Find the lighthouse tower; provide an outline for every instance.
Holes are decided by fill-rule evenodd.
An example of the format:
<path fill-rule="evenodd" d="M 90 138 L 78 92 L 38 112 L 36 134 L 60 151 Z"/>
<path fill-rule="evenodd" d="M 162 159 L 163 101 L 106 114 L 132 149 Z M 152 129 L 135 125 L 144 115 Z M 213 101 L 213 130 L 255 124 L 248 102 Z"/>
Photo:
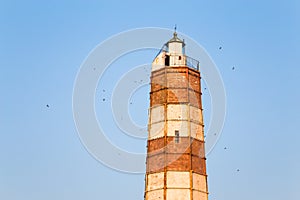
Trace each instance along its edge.
<path fill-rule="evenodd" d="M 146 169 L 145 200 L 208 200 L 208 195 L 206 165 L 204 142 L 203 122 L 200 79 L 199 62 L 185 55 L 185 42 L 179 39 L 175 30 L 173 37 L 165 44 L 152 63 L 150 101 L 148 130 L 147 153 Z"/>

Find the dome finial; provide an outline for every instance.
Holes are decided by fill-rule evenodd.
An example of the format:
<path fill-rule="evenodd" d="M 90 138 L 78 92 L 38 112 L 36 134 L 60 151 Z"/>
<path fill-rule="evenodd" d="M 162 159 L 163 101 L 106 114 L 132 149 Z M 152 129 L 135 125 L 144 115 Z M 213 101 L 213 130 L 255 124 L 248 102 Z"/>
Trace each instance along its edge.
<path fill-rule="evenodd" d="M 177 33 L 177 25 L 175 24 L 173 36 L 174 37 L 167 42 L 168 43 L 176 42 L 183 43 L 183 41 L 178 38 Z"/>
<path fill-rule="evenodd" d="M 177 24 L 175 24 L 174 29 L 174 35 L 173 33 L 174 37 L 177 37 L 177 31 L 176 33 L 177 29 Z"/>

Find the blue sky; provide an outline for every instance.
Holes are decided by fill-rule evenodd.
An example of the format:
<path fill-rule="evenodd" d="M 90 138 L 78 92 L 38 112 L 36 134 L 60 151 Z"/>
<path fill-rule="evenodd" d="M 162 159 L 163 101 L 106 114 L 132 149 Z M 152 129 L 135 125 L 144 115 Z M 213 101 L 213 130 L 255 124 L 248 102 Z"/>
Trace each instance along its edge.
<path fill-rule="evenodd" d="M 121 2 L 115 1 L 0 1 L 0 64 L 1 68 L 0 79 L 0 199 L 12 200 L 65 199 L 143 199 L 144 185 L 144 174 L 135 175 L 117 172 L 102 165 L 89 154 L 80 142 L 73 119 L 72 108 L 72 99 L 73 85 L 80 65 L 94 47 L 112 35 L 134 28 L 151 27 L 173 28 L 176 23 L 179 31 L 193 38 L 206 49 L 218 67 L 226 88 L 227 102 L 227 116 L 221 138 L 214 149 L 207 158 L 209 192 L 211 200 L 229 199 L 234 200 L 299 199 L 300 161 L 299 154 L 300 92 L 298 87 L 300 75 L 299 63 L 300 5 L 298 1 L 230 1 L 125 1 Z M 143 125 L 147 124 L 148 92 L 149 88 L 145 86 L 134 95 L 130 111 L 136 122 Z M 146 50 L 144 59 L 141 52 L 133 63 L 137 64 L 151 58 L 150 63 L 157 52 Z M 145 140 L 132 141 L 128 147 L 139 152 L 145 151 Z M 97 93 L 96 99 L 101 99 L 96 103 L 98 108 L 108 108 L 111 92 L 107 87 L 107 102 L 101 102 L 102 94 Z M 119 68 L 130 59 L 138 56 L 130 56 L 119 61 Z M 209 106 L 209 94 L 204 92 L 205 105 Z M 122 74 L 123 69 L 118 72 L 118 61 L 114 69 L 117 74 Z M 112 125 L 106 129 L 114 131 L 116 126 Z M 99 83 L 99 91 L 104 87 Z M 98 116 L 105 115 L 99 111 Z M 111 77 L 108 71 L 107 78 Z"/>

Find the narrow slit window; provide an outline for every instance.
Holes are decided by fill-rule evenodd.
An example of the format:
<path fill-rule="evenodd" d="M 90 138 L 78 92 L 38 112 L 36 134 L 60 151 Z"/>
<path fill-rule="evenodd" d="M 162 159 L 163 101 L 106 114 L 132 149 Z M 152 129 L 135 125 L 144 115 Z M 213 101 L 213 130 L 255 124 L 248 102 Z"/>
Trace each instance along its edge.
<path fill-rule="evenodd" d="M 175 143 L 179 143 L 179 131 L 177 130 L 175 130 Z"/>

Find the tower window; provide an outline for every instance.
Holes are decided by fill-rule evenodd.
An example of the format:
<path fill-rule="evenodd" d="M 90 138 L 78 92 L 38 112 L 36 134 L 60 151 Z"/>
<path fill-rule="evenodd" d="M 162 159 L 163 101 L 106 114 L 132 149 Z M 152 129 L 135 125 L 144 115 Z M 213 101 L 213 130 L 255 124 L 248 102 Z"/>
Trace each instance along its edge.
<path fill-rule="evenodd" d="M 167 55 L 165 57 L 165 66 L 170 66 L 170 57 L 171 56 Z"/>
<path fill-rule="evenodd" d="M 179 56 L 179 60 L 181 60 L 181 56 Z"/>
<path fill-rule="evenodd" d="M 179 143 L 179 131 L 177 130 L 175 130 L 175 143 Z"/>

